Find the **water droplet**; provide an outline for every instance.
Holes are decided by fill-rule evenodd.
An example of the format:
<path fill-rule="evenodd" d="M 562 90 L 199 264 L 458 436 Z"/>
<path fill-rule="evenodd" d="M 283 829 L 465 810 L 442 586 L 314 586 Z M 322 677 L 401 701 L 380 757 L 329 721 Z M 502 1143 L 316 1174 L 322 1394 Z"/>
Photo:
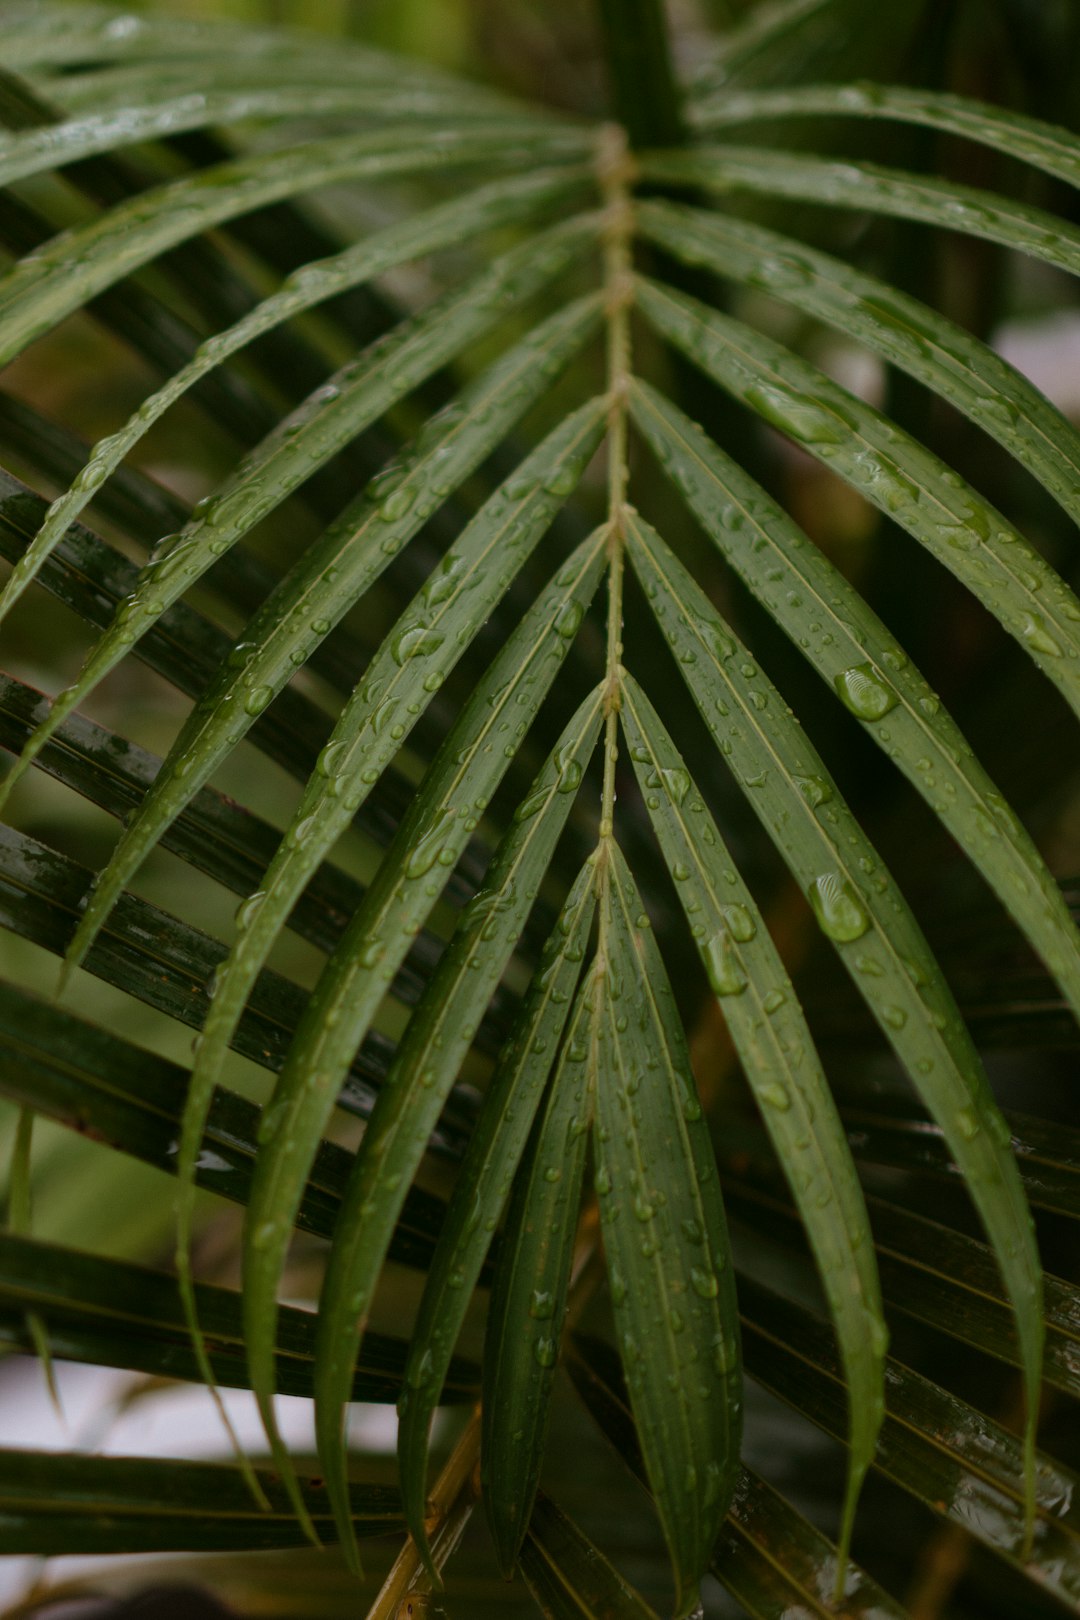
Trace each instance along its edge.
<path fill-rule="evenodd" d="M 757 931 L 755 921 L 749 909 L 741 904 L 736 903 L 721 908 L 726 926 L 732 938 L 739 943 L 747 943 L 754 939 Z"/>
<path fill-rule="evenodd" d="M 719 1280 L 713 1270 L 700 1267 L 693 1267 L 690 1274 L 691 1285 L 695 1293 L 706 1299 L 718 1297 L 719 1289 Z"/>
<path fill-rule="evenodd" d="M 661 769 L 660 774 L 663 784 L 671 798 L 677 806 L 681 806 L 685 799 L 691 785 L 690 775 L 683 769 L 679 768 Z"/>
<path fill-rule="evenodd" d="M 264 684 L 255 687 L 248 693 L 244 705 L 245 712 L 250 716 L 255 717 L 262 713 L 270 703 L 274 695 L 273 688 L 269 685 Z"/>
<path fill-rule="evenodd" d="M 896 693 L 881 679 L 869 662 L 845 670 L 836 676 L 834 686 L 841 700 L 852 713 L 862 720 L 873 721 L 880 719 L 894 707 L 897 701 Z"/>
<path fill-rule="evenodd" d="M 253 921 L 266 896 L 266 891 L 256 891 L 244 900 L 239 906 L 235 914 L 236 925 L 241 931 L 247 929 Z"/>
<path fill-rule="evenodd" d="M 549 800 L 550 790 L 544 786 L 535 791 L 519 804 L 514 813 L 514 819 L 519 823 L 529 819 L 538 812 Z"/>
<path fill-rule="evenodd" d="M 564 497 L 573 493 L 578 483 L 579 473 L 578 460 L 574 458 L 555 468 L 543 481 L 543 490 L 554 495 Z"/>
<path fill-rule="evenodd" d="M 849 882 L 836 872 L 828 872 L 815 879 L 810 886 L 808 896 L 812 909 L 823 932 L 830 938 L 839 942 L 849 942 L 859 938 L 868 930 L 870 919 L 865 907 Z"/>
<path fill-rule="evenodd" d="M 256 1227 L 252 1235 L 252 1245 L 256 1250 L 264 1251 L 270 1247 L 279 1234 L 279 1223 L 275 1221 L 266 1221 Z"/>
<path fill-rule="evenodd" d="M 581 624 L 584 614 L 584 609 L 581 603 L 575 600 L 570 600 L 562 605 L 555 617 L 553 622 L 556 633 L 562 638 L 567 640 L 572 639 Z"/>
<path fill-rule="evenodd" d="M 233 646 L 228 655 L 226 661 L 229 668 L 242 668 L 248 663 L 258 647 L 258 643 L 242 641 Z"/>
<path fill-rule="evenodd" d="M 1025 641 L 1032 649 L 1045 655 L 1054 657 L 1061 656 L 1061 646 L 1049 632 L 1042 617 L 1034 613 L 1025 615 L 1022 624 L 1022 633 Z"/>
<path fill-rule="evenodd" d="M 582 779 L 583 767 L 570 748 L 556 750 L 554 757 L 555 768 L 558 774 L 557 778 L 556 789 L 560 794 L 568 794 L 576 791 Z"/>
<path fill-rule="evenodd" d="M 449 599 L 456 591 L 465 566 L 463 558 L 449 553 L 429 580 L 423 591 L 424 605 L 429 608 L 440 605 Z"/>
<path fill-rule="evenodd" d="M 408 878 L 415 879 L 426 875 L 435 865 L 443 851 L 454 816 L 453 810 L 441 810 L 435 820 L 413 848 L 406 863 L 405 871 Z"/>
<path fill-rule="evenodd" d="M 434 1371 L 434 1363 L 431 1349 L 425 1349 L 422 1355 L 418 1358 L 411 1358 L 409 1364 L 407 1372 L 407 1382 L 410 1388 L 419 1390 L 430 1382 Z"/>
<path fill-rule="evenodd" d="M 554 1314 L 555 1302 L 555 1295 L 549 1291 L 541 1290 L 534 1290 L 529 1303 L 529 1315 L 541 1320 L 550 1318 Z"/>
<path fill-rule="evenodd" d="M 977 1136 L 980 1127 L 978 1117 L 974 1109 L 962 1108 L 957 1111 L 955 1118 L 956 1126 L 964 1140 L 971 1141 Z"/>
<path fill-rule="evenodd" d="M 557 1348 L 555 1340 L 549 1337 L 536 1339 L 533 1349 L 534 1359 L 541 1368 L 548 1369 L 555 1365 L 557 1358 Z"/>
<path fill-rule="evenodd" d="M 396 663 L 401 666 L 412 658 L 428 656 L 442 646 L 445 639 L 443 635 L 422 624 L 413 624 L 402 631 L 391 641 L 391 653 Z"/>
<path fill-rule="evenodd" d="M 707 942 L 704 948 L 705 963 L 708 980 L 713 991 L 718 997 L 740 994 L 746 989 L 747 979 L 733 947 L 731 936 L 725 931 L 713 935 Z"/>
<path fill-rule="evenodd" d="M 746 402 L 771 425 L 787 435 L 805 443 L 838 445 L 850 440 L 849 430 L 834 411 L 818 400 L 790 389 L 755 384 L 745 392 Z"/>
<path fill-rule="evenodd" d="M 396 488 L 382 501 L 379 511 L 380 518 L 388 522 L 394 522 L 405 516 L 415 502 L 417 491 L 415 485 L 403 484 Z"/>
<path fill-rule="evenodd" d="M 793 780 L 806 801 L 812 809 L 816 809 L 822 804 L 832 799 L 833 795 L 832 787 L 824 778 L 814 775 L 809 776 L 794 776 Z"/>
<path fill-rule="evenodd" d="M 770 1108 L 780 1112 L 785 1112 L 791 1109 L 791 1097 L 786 1087 L 778 1082 L 767 1082 L 757 1087 L 757 1094 L 760 1100 Z"/>

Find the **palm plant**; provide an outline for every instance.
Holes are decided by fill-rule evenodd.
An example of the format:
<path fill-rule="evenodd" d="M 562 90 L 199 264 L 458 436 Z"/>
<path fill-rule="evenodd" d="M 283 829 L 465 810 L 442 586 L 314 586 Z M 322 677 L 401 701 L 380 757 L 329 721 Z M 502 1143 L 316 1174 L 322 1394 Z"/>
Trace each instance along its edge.
<path fill-rule="evenodd" d="M 1080 603 L 1068 584 L 1080 514 L 1080 435 L 987 340 L 1002 312 L 1064 299 L 1080 265 L 1080 140 L 1057 124 L 953 92 L 972 57 L 964 8 L 907 0 L 870 19 L 852 0 L 733 6 L 677 74 L 660 0 L 602 0 L 598 31 L 611 85 L 606 116 L 517 98 L 342 39 L 206 26 L 92 6 L 7 4 L 0 83 L 0 597 L 13 672 L 0 680 L 0 741 L 16 757 L 4 783 L 0 1093 L 13 1107 L 0 1321 L 12 1349 L 205 1385 L 231 1423 L 219 1388 L 254 1393 L 267 1442 L 231 1464 L 0 1451 L 0 1552 L 235 1554 L 209 1571 L 255 1609 L 426 1613 L 475 1505 L 481 1499 L 496 1553 L 467 1545 L 446 1569 L 450 1613 L 642 1616 L 719 1604 L 751 1615 L 903 1615 L 882 1584 L 923 1548 L 914 1613 L 1080 1610 L 1080 1511 L 1067 1416 L 1037 1451 L 1040 1391 L 1080 1393 L 1080 1296 L 1071 1276 L 1077 1150 L 1056 1054 L 1074 1048 L 1080 1007 L 1076 898 L 1046 862 L 1068 867 Z M 979 8 L 996 100 L 1066 104 L 1075 22 L 1054 8 Z M 90 447 L 41 404 L 59 356 L 113 368 L 126 400 Z M 225 1200 L 243 1206 L 240 1283 L 195 1280 Z M 348 1443 L 350 1402 L 397 1403 L 397 1465 Z M 311 1396 L 318 1458 L 293 1455 L 276 1419 L 276 1396 Z M 881 392 L 846 386 L 836 356 L 873 357 Z M 107 845 L 58 784 L 122 823 Z M 90 628 L 76 678 L 56 696 L 77 621 Z M 51 1242 L 50 1188 L 84 1177 Z M 792 1501 L 761 1475 L 806 1458 Z M 646 1493 L 589 1450 L 594 1426 Z M 846 1446 L 844 1484 L 806 1426 Z M 63 958 L 63 1001 L 53 999 L 40 948 Z M 984 1059 L 1024 1111 L 1001 1111 Z M 159 1265 L 176 1201 L 175 1270 Z"/>

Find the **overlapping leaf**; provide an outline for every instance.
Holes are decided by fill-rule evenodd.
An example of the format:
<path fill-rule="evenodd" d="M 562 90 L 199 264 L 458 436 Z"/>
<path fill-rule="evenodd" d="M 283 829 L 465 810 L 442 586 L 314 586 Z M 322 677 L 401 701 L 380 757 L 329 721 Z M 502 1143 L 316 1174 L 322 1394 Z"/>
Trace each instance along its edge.
<path fill-rule="evenodd" d="M 1033 1495 L 1032 1455 L 1042 1347 L 1040 1269 L 1029 1212 L 1010 1147 L 1009 1134 L 942 975 L 908 907 L 786 705 L 658 535 L 636 517 L 629 526 L 629 552 L 665 636 L 680 650 L 680 668 L 697 706 L 746 795 L 808 899 L 823 933 L 830 939 L 907 1072 L 937 1120 L 987 1228 L 1012 1301 L 1022 1342 L 1028 1403 L 1028 1492 Z"/>
<path fill-rule="evenodd" d="M 163 603 L 188 586 L 254 521 L 240 499 L 251 479 L 279 478 L 279 500 L 385 409 L 485 331 L 495 300 L 525 297 L 560 267 L 558 252 L 546 260 L 542 243 L 539 253 L 513 254 L 465 292 L 438 304 L 429 314 L 373 347 L 366 363 L 354 361 L 322 388 L 303 413 L 294 413 L 236 479 L 215 496 L 215 519 L 206 535 L 208 512 L 170 541 L 152 574 L 154 599 Z M 481 188 L 465 198 L 393 226 L 332 258 L 306 265 L 233 327 L 206 340 L 189 363 L 143 404 L 123 428 L 98 444 L 70 490 L 54 502 L 34 542 L 17 565 L 0 598 L 0 613 L 6 610 L 37 571 L 45 555 L 160 416 L 217 367 L 280 324 L 406 260 L 458 242 L 484 229 L 509 223 L 567 192 L 565 176 L 532 175 Z M 268 491 L 263 490 L 254 514 L 266 515 Z M 200 561 L 199 536 L 205 536 L 206 550 Z M 374 385 L 384 371 L 383 388 Z"/>
<path fill-rule="evenodd" d="M 993 785 L 939 699 L 863 599 L 772 499 L 679 410 L 642 382 L 635 385 L 634 416 L 672 478 L 725 558 L 879 745 L 911 781 L 986 877 L 1054 972 L 1071 1005 L 1080 1013 L 1080 936 L 1059 889 L 1013 812 Z"/>
<path fill-rule="evenodd" d="M 463 915 L 443 962 L 408 1028 L 358 1156 L 344 1204 L 341 1233 L 331 1255 L 321 1297 L 316 1379 L 316 1428 L 329 1489 L 341 1515 L 340 1535 L 348 1549 L 348 1508 L 342 1426 L 356 1344 L 360 1340 L 391 1233 L 442 1102 L 468 1052 L 477 1022 L 508 962 L 571 809 L 575 793 L 595 746 L 601 722 L 601 693 L 587 697 L 568 722 L 497 851 L 486 884 Z M 253 1387 L 264 1388 L 262 1350 L 268 1327 L 272 1335 L 274 1302 L 287 1212 L 303 1162 L 281 1126 L 263 1156 L 250 1210 L 245 1270 L 245 1296 Z"/>
<path fill-rule="evenodd" d="M 568 1020 L 595 909 L 595 869 L 590 861 L 577 878 L 549 940 L 511 1038 L 492 1077 L 455 1189 L 413 1328 L 406 1389 L 400 1401 L 399 1452 L 406 1513 L 414 1539 L 423 1546 L 428 1432 L 432 1413 L 441 1400 L 449 1360 L 504 1204 L 508 1196 Z M 502 1466 L 520 1468 L 528 1449 L 505 1421 L 506 1401 L 489 1397 L 484 1409 L 488 1435 L 482 1450 L 485 1472 L 491 1482 L 487 1503 L 499 1546 L 510 1551 L 503 1564 L 512 1564 L 522 1512 L 519 1502 L 499 1489 L 497 1480 L 503 1436 L 510 1431 L 514 1441 Z M 534 1280 L 526 1304 L 527 1316 L 539 1325 L 528 1341 L 539 1378 L 555 1361 L 549 1350 L 557 1324 L 553 1291 L 540 1288 L 533 1259 L 512 1269 L 503 1237 L 502 1292 L 508 1295 L 512 1282 Z M 523 1338 L 520 1317 L 491 1304 L 486 1349 L 493 1389 L 511 1374 L 503 1369 L 501 1347 L 519 1354 Z M 510 1220 L 507 1226 L 519 1246 L 528 1236 L 550 1245 L 551 1232 L 537 1220 L 533 1197 L 524 1200 L 531 1226 Z M 566 1199 L 561 1177 L 554 1184 L 540 1180 L 537 1193 Z"/>
<path fill-rule="evenodd" d="M 1080 715 L 1080 602 L 1042 556 L 971 486 L 895 425 L 783 346 L 685 296 L 652 284 L 641 287 L 638 301 L 651 320 L 696 363 L 772 425 L 787 434 L 915 537 L 993 613 Z M 874 674 L 857 669 L 840 685 L 841 694 L 859 717 L 874 721 L 885 717 Z"/>
<path fill-rule="evenodd" d="M 645 801 L 704 965 L 791 1186 L 824 1281 L 843 1354 L 849 1392 L 850 1477 L 841 1538 L 841 1563 L 846 1555 L 859 1490 L 872 1456 L 883 1413 L 882 1373 L 886 1333 L 865 1208 L 843 1130 L 793 988 L 763 922 L 682 759 L 645 694 L 629 676 L 624 678 L 621 714 L 623 729 Z"/>
<path fill-rule="evenodd" d="M 504 1575 L 513 1572 L 532 1516 L 548 1424 L 551 1388 L 559 1358 L 597 1080 L 602 988 L 595 961 L 580 984 L 559 1057 L 515 1187 L 502 1242 L 485 1341 L 483 1470 L 489 1522 Z M 585 881 L 591 889 L 596 875 L 592 863 L 585 869 Z"/>
<path fill-rule="evenodd" d="M 733 1276 L 716 1168 L 673 997 L 658 948 L 628 868 L 616 844 L 600 856 L 608 863 L 601 903 L 598 957 L 603 989 L 593 1015 L 599 1025 L 594 1134 L 596 1181 L 618 1341 L 647 1472 L 668 1544 L 676 1581 L 676 1614 L 688 1614 L 698 1602 L 697 1584 L 735 1484 L 741 1434 L 741 1372 Z"/>

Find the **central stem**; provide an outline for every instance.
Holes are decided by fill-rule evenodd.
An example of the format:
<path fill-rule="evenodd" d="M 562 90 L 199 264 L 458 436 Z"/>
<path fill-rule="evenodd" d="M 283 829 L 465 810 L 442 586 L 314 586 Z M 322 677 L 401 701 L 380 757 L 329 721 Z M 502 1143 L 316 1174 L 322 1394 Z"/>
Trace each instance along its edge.
<path fill-rule="evenodd" d="M 627 445 L 627 404 L 631 375 L 630 315 L 634 296 L 632 265 L 633 207 L 629 188 L 636 172 L 623 129 L 609 125 L 603 133 L 597 169 L 607 204 L 604 238 L 604 285 L 607 340 L 608 433 L 607 440 L 608 482 L 608 612 L 605 689 L 604 771 L 600 823 L 601 841 L 613 835 L 619 711 L 621 700 L 624 557 L 628 468 Z"/>

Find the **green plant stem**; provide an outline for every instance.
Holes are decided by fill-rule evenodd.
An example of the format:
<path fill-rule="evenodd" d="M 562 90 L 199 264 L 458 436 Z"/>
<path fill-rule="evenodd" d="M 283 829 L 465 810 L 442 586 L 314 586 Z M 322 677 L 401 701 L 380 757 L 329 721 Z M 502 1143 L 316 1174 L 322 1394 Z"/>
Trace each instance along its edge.
<path fill-rule="evenodd" d="M 627 148 L 625 132 L 613 124 L 604 130 L 598 160 L 599 177 L 607 205 L 603 264 L 607 350 L 607 376 L 609 411 L 607 446 L 608 480 L 608 616 L 605 679 L 604 771 L 600 823 L 601 840 L 613 834 L 622 648 L 624 559 L 628 469 L 627 446 L 627 403 L 631 378 L 630 313 L 634 295 L 631 248 L 634 220 L 629 188 L 635 169 Z M 607 868 L 601 861 L 597 876 Z"/>
<path fill-rule="evenodd" d="M 611 83 L 614 114 L 625 129 L 632 149 L 681 145 L 685 139 L 679 92 L 674 74 L 663 0 L 599 0 L 599 15 L 604 48 Z"/>

